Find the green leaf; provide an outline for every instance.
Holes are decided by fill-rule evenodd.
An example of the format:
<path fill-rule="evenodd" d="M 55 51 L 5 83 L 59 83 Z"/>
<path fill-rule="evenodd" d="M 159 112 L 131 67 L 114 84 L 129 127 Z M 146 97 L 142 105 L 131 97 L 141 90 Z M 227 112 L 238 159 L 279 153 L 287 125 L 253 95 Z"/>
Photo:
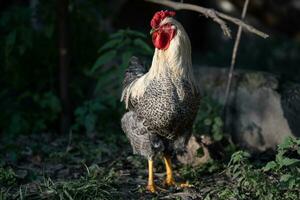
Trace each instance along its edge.
<path fill-rule="evenodd" d="M 212 124 L 212 120 L 209 118 L 208 118 L 204 120 L 204 124 L 207 126 L 210 126 Z"/>
<path fill-rule="evenodd" d="M 287 182 L 289 179 L 293 177 L 291 174 L 283 174 L 280 178 L 280 182 Z"/>
<path fill-rule="evenodd" d="M 119 30 L 119 31 L 111 35 L 110 34 L 110 38 L 114 38 L 123 37 L 125 35 L 125 31 L 123 30 Z"/>
<path fill-rule="evenodd" d="M 138 37 L 147 38 L 145 34 L 137 31 L 131 30 L 127 29 L 129 30 L 126 30 L 127 33 L 133 36 Z"/>
<path fill-rule="evenodd" d="M 277 163 L 275 161 L 271 161 L 270 163 L 269 161 L 263 169 L 264 171 L 268 171 L 276 168 L 277 167 Z"/>
<path fill-rule="evenodd" d="M 282 143 L 277 146 L 282 149 L 286 149 L 292 146 L 293 144 L 293 139 L 290 137 L 286 137 Z"/>
<path fill-rule="evenodd" d="M 129 61 L 133 54 L 131 51 L 126 51 L 128 52 L 124 52 L 122 55 L 122 62 L 120 67 L 121 69 L 120 74 L 123 78 L 124 75 L 124 72 L 128 65 Z"/>
<path fill-rule="evenodd" d="M 120 39 L 112 39 L 114 40 L 110 40 L 103 45 L 103 46 L 98 49 L 98 53 L 100 53 L 104 51 L 105 50 L 111 49 L 112 48 L 119 44 L 122 40 Z"/>
<path fill-rule="evenodd" d="M 217 131 L 213 133 L 213 137 L 215 141 L 219 141 L 222 140 L 223 136 L 219 131 Z"/>
<path fill-rule="evenodd" d="M 133 43 L 135 43 L 133 44 L 141 48 L 145 51 L 145 53 L 150 55 L 154 52 L 153 51 L 151 48 L 146 42 L 139 38 L 135 39 Z"/>
<path fill-rule="evenodd" d="M 279 151 L 276 156 L 276 162 L 282 166 L 282 162 L 284 158 L 283 154 L 285 153 L 283 151 Z"/>
<path fill-rule="evenodd" d="M 296 185 L 296 181 L 295 177 L 293 177 L 289 180 L 288 185 L 289 189 L 291 189 Z"/>
<path fill-rule="evenodd" d="M 242 161 L 246 161 L 249 157 L 250 159 L 250 153 L 240 150 L 241 151 L 236 151 L 236 152 L 232 154 L 231 159 L 229 163 L 230 167 L 231 166 L 234 164 L 241 163 Z"/>
<path fill-rule="evenodd" d="M 214 119 L 214 123 L 219 126 L 221 126 L 219 127 L 223 126 L 223 122 L 221 118 L 219 117 L 215 117 Z"/>
<path fill-rule="evenodd" d="M 132 48 L 132 39 L 128 38 L 125 39 L 121 41 L 123 42 L 121 42 L 115 47 L 118 49 L 120 49 L 124 47 L 124 49 L 128 51 L 128 49 L 129 51 L 131 46 Z"/>
<path fill-rule="evenodd" d="M 104 64 L 105 64 L 110 61 L 117 55 L 117 51 L 113 50 L 111 51 L 109 51 L 101 55 L 97 60 L 90 71 L 91 74 L 93 74 L 98 68 Z"/>
<path fill-rule="evenodd" d="M 287 158 L 283 158 L 282 163 L 283 166 L 289 166 L 294 164 L 300 162 L 300 160 L 298 159 Z"/>

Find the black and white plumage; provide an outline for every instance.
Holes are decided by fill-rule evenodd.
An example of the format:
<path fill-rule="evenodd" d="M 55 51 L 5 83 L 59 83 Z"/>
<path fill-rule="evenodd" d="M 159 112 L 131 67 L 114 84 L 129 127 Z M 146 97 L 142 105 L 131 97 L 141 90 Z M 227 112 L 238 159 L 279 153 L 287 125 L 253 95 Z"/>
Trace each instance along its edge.
<path fill-rule="evenodd" d="M 153 166 L 153 157 L 158 153 L 162 152 L 166 168 L 166 173 L 165 186 L 175 186 L 176 184 L 173 176 L 170 156 L 175 152 L 183 152 L 187 142 L 191 134 L 192 125 L 196 115 L 200 97 L 195 81 L 192 68 L 191 55 L 191 47 L 189 39 L 184 29 L 180 23 L 173 18 L 176 12 L 168 11 L 160 11 L 155 14 L 151 21 L 151 31 L 153 44 L 156 47 L 151 66 L 148 72 L 138 59 L 133 57 L 125 74 L 122 96 L 121 100 L 124 101 L 128 112 L 123 115 L 121 122 L 122 128 L 129 140 L 133 149 L 134 153 L 144 156 L 148 159 L 148 184 L 147 189 L 151 192 L 156 192 L 156 187 L 154 183 Z M 182 187 L 188 187 L 190 184 L 182 184 Z"/>
<path fill-rule="evenodd" d="M 144 124 L 144 120 L 138 117 L 135 111 L 130 111 L 125 113 L 121 121 L 123 130 L 128 138 L 131 144 L 134 153 L 146 156 L 146 158 L 150 151 L 154 153 L 155 149 L 159 149 L 163 148 L 163 144 L 160 144 L 158 139 L 156 135 L 149 133 L 149 132 Z M 123 83 L 123 90 L 126 90 L 127 87 L 147 72 L 145 67 L 142 64 L 137 57 L 132 57 L 130 60 L 129 65 L 125 73 L 125 77 Z M 130 101 L 128 106 L 129 110 L 134 110 L 134 107 Z"/>
<path fill-rule="evenodd" d="M 125 103 L 128 110 L 121 119 L 122 128 L 129 140 L 133 149 L 134 153 L 139 154 L 151 159 L 159 152 L 170 154 L 184 151 L 185 146 L 191 134 L 192 125 L 196 115 L 200 98 L 193 75 L 191 56 L 191 48 L 189 39 L 184 29 L 180 23 L 171 17 L 166 17 L 159 25 L 172 24 L 172 28 L 176 29 L 176 34 L 170 42 L 170 46 L 166 49 L 162 49 L 156 48 L 150 70 L 147 73 L 145 68 L 137 58 L 133 57 L 125 74 L 125 78 L 123 84 L 123 90 L 122 99 Z"/>
<path fill-rule="evenodd" d="M 170 154 L 174 152 L 179 152 L 184 151 L 185 145 L 190 136 L 192 126 L 197 110 L 199 101 L 198 94 L 193 93 L 194 88 L 185 80 L 176 79 L 174 84 L 170 74 L 166 74 L 165 78 L 154 80 L 149 84 L 142 98 L 138 100 L 133 98 L 129 100 L 129 112 L 126 113 L 121 120 L 123 129 L 129 139 L 134 152 L 134 153 L 142 155 L 148 158 L 152 157 L 159 152 L 164 152 Z M 124 88 L 140 77 L 145 68 L 141 64 L 136 57 L 132 57 L 130 64 L 131 64 L 126 72 L 124 83 Z M 184 91 L 184 98 L 180 99 L 176 86 L 176 85 L 180 85 Z"/>

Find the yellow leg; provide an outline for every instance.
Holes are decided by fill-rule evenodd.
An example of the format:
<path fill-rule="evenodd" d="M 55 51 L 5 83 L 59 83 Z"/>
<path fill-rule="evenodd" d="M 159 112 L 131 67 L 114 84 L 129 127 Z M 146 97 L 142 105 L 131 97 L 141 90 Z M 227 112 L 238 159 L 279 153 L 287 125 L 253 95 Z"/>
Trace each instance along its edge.
<path fill-rule="evenodd" d="M 189 187 L 193 186 L 188 183 L 189 182 L 177 184 L 174 179 L 173 174 L 171 163 L 171 161 L 170 156 L 166 155 L 164 155 L 164 159 L 166 170 L 166 174 L 165 185 L 168 186 L 174 186 L 185 187 Z"/>
<path fill-rule="evenodd" d="M 166 177 L 165 184 L 166 186 L 170 186 L 175 185 L 174 176 L 173 178 L 173 173 L 172 169 L 170 156 L 166 155 L 164 155 L 163 159 L 164 159 L 166 170 Z"/>
<path fill-rule="evenodd" d="M 148 190 L 153 193 L 156 192 L 156 187 L 154 183 L 153 168 L 153 161 L 154 160 L 150 159 L 148 161 L 148 181 L 147 190 Z"/>

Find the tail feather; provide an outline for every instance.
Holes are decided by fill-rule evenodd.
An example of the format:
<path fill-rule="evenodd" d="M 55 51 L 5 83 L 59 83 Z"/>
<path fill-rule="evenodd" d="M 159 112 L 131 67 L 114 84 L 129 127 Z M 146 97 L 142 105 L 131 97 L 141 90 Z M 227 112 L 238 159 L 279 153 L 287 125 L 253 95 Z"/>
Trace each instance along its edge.
<path fill-rule="evenodd" d="M 130 59 L 129 64 L 129 65 L 126 71 L 125 72 L 125 77 L 123 83 L 123 89 L 124 89 L 128 86 L 135 80 L 142 76 L 147 72 L 145 67 L 137 57 L 134 56 Z"/>
<path fill-rule="evenodd" d="M 138 58 L 133 56 L 130 60 L 129 63 L 129 65 L 126 71 L 125 72 L 125 77 L 123 83 L 123 90 L 122 94 L 121 101 L 125 100 L 126 108 L 128 108 L 129 104 L 129 96 L 128 92 L 126 92 L 134 82 L 135 81 L 144 75 L 147 71 L 145 67 Z"/>
<path fill-rule="evenodd" d="M 156 134 L 151 134 L 148 130 L 148 128 L 144 125 L 143 121 L 139 120 L 135 112 L 131 111 L 130 111 L 126 113 L 125 113 L 121 120 L 121 126 L 131 144 L 134 154 L 138 154 L 146 157 L 147 158 L 152 158 L 155 154 L 156 151 L 163 151 L 164 147 L 162 142 L 158 137 Z"/>

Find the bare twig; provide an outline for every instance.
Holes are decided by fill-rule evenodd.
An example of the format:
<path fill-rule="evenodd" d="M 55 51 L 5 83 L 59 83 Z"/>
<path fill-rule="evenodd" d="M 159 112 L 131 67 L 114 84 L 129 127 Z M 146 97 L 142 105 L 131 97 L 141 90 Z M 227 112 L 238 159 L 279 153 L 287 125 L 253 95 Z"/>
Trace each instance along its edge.
<path fill-rule="evenodd" d="M 233 49 L 231 63 L 228 75 L 228 79 L 225 92 L 224 107 L 223 106 L 224 117 L 226 116 L 226 112 L 227 104 L 231 87 L 232 78 L 235 64 L 236 62 L 236 57 L 238 49 L 239 46 L 242 33 L 242 26 L 239 26 Z M 249 0 L 245 0 L 241 17 L 242 21 L 245 17 L 247 12 L 247 10 L 249 4 Z"/>
<path fill-rule="evenodd" d="M 245 23 L 241 20 L 230 16 L 212 9 L 207 8 L 196 5 L 185 3 L 175 2 L 168 0 L 144 0 L 146 1 L 159 4 L 170 7 L 176 10 L 189 10 L 194 11 L 200 13 L 209 18 L 210 18 L 221 26 L 223 32 L 226 36 L 231 37 L 230 29 L 228 27 L 225 21 L 224 20 L 230 21 L 231 22 L 239 26 L 240 26 L 246 30 L 255 34 L 261 37 L 265 38 L 269 37 L 269 35 L 260 31 L 253 27 Z"/>

